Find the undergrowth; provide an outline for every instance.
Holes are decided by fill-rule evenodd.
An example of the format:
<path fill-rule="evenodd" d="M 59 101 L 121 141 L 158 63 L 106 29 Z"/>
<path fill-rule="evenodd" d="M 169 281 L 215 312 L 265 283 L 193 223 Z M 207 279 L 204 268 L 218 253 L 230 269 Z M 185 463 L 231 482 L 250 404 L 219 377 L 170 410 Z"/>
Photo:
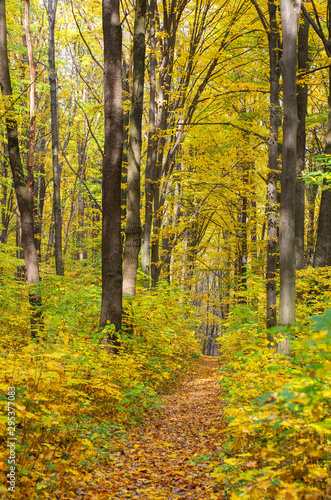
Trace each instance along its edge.
<path fill-rule="evenodd" d="M 299 298 L 297 306 L 297 325 L 279 334 L 291 336 L 291 356 L 281 356 L 268 346 L 265 329 L 260 319 L 264 316 L 258 308 L 253 309 L 243 304 L 234 307 L 227 320 L 226 331 L 221 341 L 221 357 L 220 384 L 223 390 L 227 426 L 225 430 L 223 447 L 212 473 L 225 499 L 301 500 L 330 499 L 331 495 L 330 463 L 331 453 L 331 324 L 329 269 L 320 270 L 310 268 L 299 273 L 297 291 Z"/>
<path fill-rule="evenodd" d="M 40 287 L 43 299 L 44 327 L 39 339 L 30 339 L 28 292 L 27 284 L 12 279 L 16 259 L 5 258 L 6 268 L 2 269 L 0 290 L 1 312 L 0 367 L 1 407 L 0 488 L 1 498 L 9 498 L 7 479 L 8 468 L 8 438 L 12 435 L 16 437 L 16 479 L 15 498 L 28 499 L 57 498 L 57 493 L 65 491 L 68 497 L 75 495 L 73 486 L 81 474 L 90 474 L 99 462 L 110 458 L 114 441 L 122 438 L 128 427 L 142 420 L 146 409 L 159 405 L 159 393 L 175 382 L 178 375 L 188 369 L 193 358 L 198 355 L 199 349 L 192 326 L 195 315 L 186 298 L 177 290 L 161 284 L 156 292 L 140 288 L 134 301 L 125 305 L 125 317 L 131 328 L 122 331 L 120 352 L 117 356 L 105 350 L 103 340 L 105 333 L 98 330 L 98 316 L 100 308 L 101 283 L 98 274 L 75 262 L 63 278 L 57 277 L 47 268 L 43 269 L 43 279 Z M 8 389 L 15 398 L 15 427 L 8 426 Z"/>

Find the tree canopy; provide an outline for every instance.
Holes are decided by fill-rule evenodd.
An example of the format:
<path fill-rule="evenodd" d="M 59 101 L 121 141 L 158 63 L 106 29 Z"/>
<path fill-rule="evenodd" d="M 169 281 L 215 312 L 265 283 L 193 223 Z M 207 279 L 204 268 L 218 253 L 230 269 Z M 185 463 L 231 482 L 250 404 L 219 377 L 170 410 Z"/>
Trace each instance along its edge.
<path fill-rule="evenodd" d="M 1 362 L 6 409 L 14 396 L 17 400 L 19 458 L 15 469 L 19 498 L 57 498 L 78 472 L 74 467 L 66 476 L 66 465 L 86 453 L 86 463 L 78 462 L 79 473 L 111 451 L 99 439 L 102 428 L 112 442 L 144 415 L 145 409 L 156 405 L 161 392 L 169 389 L 200 355 L 221 355 L 220 383 L 224 391 L 224 439 L 221 455 L 209 460 L 218 496 L 205 498 L 315 499 L 328 497 L 330 413 L 330 304 L 331 228 L 330 224 L 331 120 L 331 2 L 288 0 L 93 0 L 83 3 L 72 0 L 0 0 L 0 230 Z M 11 471 L 7 456 L 0 454 L 0 492 L 7 496 L 6 473 Z M 0 425 L 8 429 L 7 415 Z"/>

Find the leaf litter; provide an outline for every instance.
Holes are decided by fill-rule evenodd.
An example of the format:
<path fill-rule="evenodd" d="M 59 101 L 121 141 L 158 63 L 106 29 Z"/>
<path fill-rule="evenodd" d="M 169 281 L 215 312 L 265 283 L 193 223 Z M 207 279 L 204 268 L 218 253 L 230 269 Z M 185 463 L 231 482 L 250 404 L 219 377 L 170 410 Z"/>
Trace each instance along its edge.
<path fill-rule="evenodd" d="M 191 374 L 178 383 L 177 387 L 173 393 L 163 397 L 164 406 L 150 412 L 145 422 L 131 430 L 123 441 L 118 441 L 109 462 L 97 467 L 92 482 L 86 483 L 82 482 L 76 492 L 77 498 L 92 499 L 143 499 L 160 500 L 169 499 L 214 500 L 222 498 L 210 476 L 211 468 L 221 448 L 220 435 L 225 426 L 222 416 L 220 397 L 220 389 L 217 376 L 218 366 L 218 359 L 211 357 L 201 357 L 197 362 Z"/>

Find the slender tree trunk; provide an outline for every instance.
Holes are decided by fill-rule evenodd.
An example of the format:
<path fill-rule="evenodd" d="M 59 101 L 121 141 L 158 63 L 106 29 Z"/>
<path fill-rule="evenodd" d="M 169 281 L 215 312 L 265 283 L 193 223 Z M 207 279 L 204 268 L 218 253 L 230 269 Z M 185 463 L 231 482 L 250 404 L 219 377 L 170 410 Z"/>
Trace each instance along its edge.
<path fill-rule="evenodd" d="M 77 210 L 79 211 L 82 207 L 78 207 L 81 199 L 81 192 L 83 181 L 85 171 L 86 163 L 81 163 L 79 159 L 78 173 L 76 173 L 76 177 L 72 194 L 71 208 L 70 213 L 68 224 L 65 233 L 65 239 L 63 255 L 66 256 L 69 241 L 73 222 L 75 218 Z M 76 193 L 77 183 L 78 185 L 78 191 L 76 195 Z M 77 157 L 80 158 L 79 152 Z M 77 260 L 79 258 L 77 254 Z"/>
<path fill-rule="evenodd" d="M 238 247 L 238 275 L 239 281 L 238 286 L 240 298 L 239 301 L 241 303 L 246 303 L 247 301 L 246 297 L 247 287 L 247 267 L 248 259 L 247 224 L 248 215 L 247 206 L 247 198 L 244 194 L 240 200 L 239 207 L 240 205 L 240 210 L 238 214 Z M 245 191 L 247 192 L 248 186 L 248 170 L 249 166 L 245 163 L 242 167 L 242 180 L 245 187 Z"/>
<path fill-rule="evenodd" d="M 316 226 L 315 219 L 315 205 L 316 197 L 318 189 L 318 185 L 312 184 L 307 190 L 308 212 L 308 217 L 307 240 L 307 244 L 306 261 L 308 265 L 313 265 L 313 260 L 315 241 Z"/>
<path fill-rule="evenodd" d="M 36 81 L 35 83 L 35 67 L 33 57 L 33 52 L 30 34 L 29 20 L 30 10 L 30 0 L 24 0 L 25 12 L 25 18 L 24 18 L 26 42 L 28 53 L 28 59 L 30 71 L 30 114 L 29 137 L 28 168 L 28 175 L 34 180 L 35 150 L 36 142 L 35 135 L 36 137 L 35 124 L 36 120 L 35 105 Z M 38 179 L 37 186 L 33 181 L 34 197 L 40 184 L 39 195 L 40 193 L 38 207 L 35 203 L 34 210 L 34 237 L 36 249 L 39 260 L 40 260 L 41 234 L 41 223 L 45 192 L 45 179 L 43 175 Z"/>
<path fill-rule="evenodd" d="M 155 170 L 156 174 L 156 180 L 154 190 L 154 209 L 153 234 L 151 248 L 151 269 L 152 287 L 155 287 L 159 279 L 160 272 L 159 257 L 159 246 L 160 232 L 162 224 L 162 215 L 161 210 L 164 202 L 160 202 L 160 186 L 163 167 L 164 152 L 167 138 L 166 133 L 168 125 L 168 118 L 169 110 L 168 108 L 173 71 L 174 61 L 174 54 L 176 42 L 177 29 L 179 20 L 175 2 L 172 3 L 171 13 L 167 13 L 167 8 L 165 3 L 163 4 L 164 30 L 166 34 L 163 41 L 161 65 L 159 71 L 159 81 L 157 95 L 157 118 L 156 129 L 159 136 L 157 146 L 157 154 Z"/>
<path fill-rule="evenodd" d="M 57 4 L 57 0 L 49 0 L 46 7 L 46 0 L 43 1 L 48 15 L 48 52 L 49 74 L 51 109 L 52 152 L 54 193 L 53 198 L 53 206 L 55 233 L 55 256 L 56 274 L 60 276 L 64 276 L 64 269 L 62 253 L 62 226 L 61 203 L 61 197 L 60 193 L 61 185 L 61 171 L 59 161 L 59 126 L 58 107 L 57 84 L 57 77 L 55 61 L 55 28 Z"/>
<path fill-rule="evenodd" d="M 30 73 L 30 99 L 29 108 L 30 112 L 29 135 L 29 142 L 28 163 L 27 167 L 28 177 L 32 185 L 32 189 L 34 190 L 34 180 L 33 169 L 34 165 L 35 145 L 35 123 L 36 119 L 35 106 L 35 94 L 36 90 L 35 73 L 35 69 L 33 57 L 33 52 L 30 34 L 29 16 L 30 14 L 30 0 L 24 0 L 25 14 L 24 18 L 25 34 L 28 53 L 28 58 Z"/>
<path fill-rule="evenodd" d="M 150 260 L 150 249 L 152 229 L 153 211 L 153 202 L 156 176 L 157 142 L 157 131 L 155 130 L 156 122 L 156 68 L 157 64 L 155 50 L 156 52 L 155 20 L 156 0 L 151 0 L 149 13 L 150 25 L 150 31 L 149 35 L 151 52 L 150 59 L 150 87 L 149 110 L 149 129 L 147 155 L 145 175 L 145 216 L 141 252 L 141 267 L 143 272 L 147 275 L 151 275 Z"/>
<path fill-rule="evenodd" d="M 84 247 L 85 232 L 84 227 L 84 216 L 85 202 L 84 197 L 81 191 L 81 185 L 80 187 L 80 191 L 78 195 L 78 215 L 79 219 L 78 223 L 79 225 L 79 229 L 77 233 L 77 244 L 78 248 L 77 255 L 77 260 L 86 260 L 87 258 L 87 253 Z"/>
<path fill-rule="evenodd" d="M 323 190 L 321 198 L 317 235 L 314 259 L 313 263 L 314 267 L 321 267 L 331 265 L 331 228 L 330 224 L 331 202 L 331 188 Z M 311 17 L 304 8 L 304 13 L 315 31 L 321 39 L 328 57 L 331 57 L 331 0 L 327 0 L 327 19 L 328 37 L 327 39 L 322 31 L 317 12 L 315 9 L 316 23 Z M 331 153 L 331 67 L 329 67 L 329 84 L 328 107 L 327 133 L 325 150 L 325 154 L 330 155 Z"/>
<path fill-rule="evenodd" d="M 24 252 L 22 246 L 22 231 L 20 213 L 19 207 L 16 198 L 16 206 L 15 213 L 16 219 L 15 232 L 16 254 L 16 258 L 21 262 L 24 258 Z M 18 281 L 22 281 L 26 280 L 26 269 L 24 265 L 17 265 L 16 272 L 16 277 Z"/>
<path fill-rule="evenodd" d="M 84 247 L 85 232 L 84 227 L 84 222 L 85 202 L 84 195 L 82 192 L 82 183 L 84 179 L 86 167 L 87 159 L 86 153 L 87 147 L 87 133 L 85 130 L 85 141 L 82 141 L 80 137 L 78 137 L 77 142 L 77 151 L 79 167 L 78 169 L 79 177 L 78 194 L 77 198 L 78 210 L 78 222 L 79 228 L 77 232 L 77 252 L 76 256 L 77 260 L 87 260 L 87 253 Z"/>
<path fill-rule="evenodd" d="M 121 173 L 123 146 L 122 76 L 122 35 L 119 11 L 119 0 L 103 0 L 102 5 L 104 49 L 104 93 L 105 135 L 102 184 L 102 299 L 100 319 L 100 327 L 104 328 L 107 323 L 113 324 L 116 331 L 120 331 L 122 320 L 122 252 L 121 229 Z M 110 339 L 115 345 L 119 343 L 114 336 Z"/>
<path fill-rule="evenodd" d="M 162 260 L 163 264 L 162 273 L 163 279 L 167 281 L 170 285 L 170 274 L 171 258 L 172 246 L 173 236 L 166 235 L 162 237 Z M 166 229 L 171 223 L 169 211 L 168 210 L 163 222 L 163 229 Z"/>
<path fill-rule="evenodd" d="M 186 254 L 187 258 L 186 259 L 186 268 L 185 272 L 186 280 L 186 285 L 187 289 L 191 290 L 193 285 L 193 281 L 194 271 L 198 249 L 197 247 L 199 238 L 198 233 L 198 224 L 196 220 L 194 220 L 187 229 L 187 233 Z"/>
<path fill-rule="evenodd" d="M 147 0 L 136 0 L 136 8 L 134 29 L 133 52 L 133 84 L 130 115 L 128 159 L 127 196 L 127 207 L 126 218 L 124 259 L 123 274 L 123 294 L 131 297 L 135 297 L 139 253 L 141 244 L 140 198 L 140 176 L 142 133 L 142 122 L 144 87 L 145 57 L 145 34 L 146 8 Z"/>
<path fill-rule="evenodd" d="M 54 218 L 52 213 L 52 218 L 49 226 L 48 241 L 47 245 L 46 258 L 46 262 L 49 262 L 53 254 L 54 240 Z"/>
<path fill-rule="evenodd" d="M 297 36 L 298 24 L 301 6 L 301 0 L 281 0 L 280 5 L 281 10 L 282 32 L 283 51 L 280 63 L 283 77 L 283 110 L 284 114 L 283 129 L 281 192 L 279 249 L 280 247 L 280 292 L 279 325 L 289 325 L 294 323 L 295 319 L 295 193 L 297 153 L 296 149 L 298 124 L 296 90 L 297 44 Z M 278 344 L 278 352 L 287 352 L 288 340 L 286 339 Z"/>
<path fill-rule="evenodd" d="M 279 170 L 278 163 L 278 139 L 279 117 L 279 90 L 280 70 L 279 65 L 280 35 L 276 15 L 276 6 L 273 0 L 268 2 L 270 28 L 269 39 L 270 84 L 270 130 L 268 154 L 268 163 L 269 171 L 267 183 L 267 232 L 268 236 L 267 257 L 267 270 L 266 274 L 267 286 L 267 329 L 276 326 L 277 322 L 276 299 L 276 282 L 275 278 L 277 263 L 277 171 Z M 268 335 L 269 341 L 273 340 L 272 336 Z"/>
<path fill-rule="evenodd" d="M 256 191 L 254 186 L 254 194 L 253 192 L 254 199 L 251 200 L 249 213 L 251 213 L 251 217 L 252 221 L 251 226 L 251 236 L 252 256 L 252 264 L 253 268 L 257 273 L 260 268 L 257 261 L 258 257 L 257 234 L 257 210 Z"/>
<path fill-rule="evenodd" d="M 154 288 L 158 284 L 161 268 L 159 254 L 159 246 L 160 232 L 162 225 L 162 212 L 164 200 L 161 203 L 160 196 L 160 192 L 161 174 L 163 165 L 164 151 L 166 143 L 166 137 L 168 110 L 168 105 L 171 73 L 169 77 L 163 77 L 161 69 L 158 97 L 159 118 L 157 128 L 161 134 L 158 140 L 157 147 L 157 157 L 155 170 L 156 172 L 156 180 L 154 188 L 153 223 L 153 233 L 151 247 L 151 273 L 152 287 Z M 172 72 L 172 62 L 169 63 L 168 53 L 164 57 L 164 67 L 167 68 L 167 71 Z"/>
<path fill-rule="evenodd" d="M 162 213 L 161 213 L 163 205 L 160 201 L 160 192 L 161 174 L 163 165 L 164 151 L 166 143 L 166 137 L 168 110 L 169 93 L 172 69 L 172 60 L 170 63 L 168 52 L 164 56 L 164 60 L 162 65 L 170 75 L 163 76 L 163 70 L 160 71 L 160 80 L 158 92 L 158 99 L 159 117 L 157 127 L 160 133 L 157 146 L 157 157 L 155 170 L 156 172 L 156 180 L 154 188 L 153 224 L 153 234 L 151 246 L 151 270 L 152 288 L 156 287 L 160 275 L 159 250 L 159 244 L 160 232 L 162 224 Z"/>
<path fill-rule="evenodd" d="M 162 219 L 160 212 L 159 199 L 159 187 L 157 180 L 154 192 L 154 206 L 153 229 L 153 234 L 151 244 L 151 278 L 152 288 L 156 287 L 159 280 L 160 269 L 159 262 L 159 235 L 161 227 L 161 223 Z M 159 178 L 159 176 L 156 177 Z"/>
<path fill-rule="evenodd" d="M 298 179 L 305 168 L 306 130 L 306 120 L 308 93 L 308 85 L 298 83 L 297 88 L 298 125 L 297 144 L 297 166 L 296 171 L 297 175 L 295 201 L 295 240 L 296 262 L 296 269 L 302 269 L 304 265 L 305 219 L 305 185 L 304 181 Z M 303 16 L 303 24 L 300 24 L 298 35 L 298 71 L 306 71 L 308 67 L 308 46 L 309 24 L 307 19 Z"/>
<path fill-rule="evenodd" d="M 331 266 L 331 226 L 330 222 L 331 206 L 331 188 L 322 191 L 318 224 L 316 245 L 313 266 L 318 267 Z M 329 67 L 329 85 L 328 108 L 327 134 L 326 139 L 325 154 L 330 155 L 331 153 L 331 67 Z"/>
<path fill-rule="evenodd" d="M 11 217 L 13 213 L 13 191 L 11 187 L 9 188 L 5 180 L 3 184 L 3 194 L 1 202 L 1 224 L 2 228 L 1 231 L 0 240 L 3 244 L 7 243 L 8 234 L 8 230 Z M 6 157 L 8 156 L 7 145 L 3 142 L 3 153 L 4 161 L 1 162 L 2 168 L 2 175 L 4 179 L 8 179 L 8 169 Z"/>
<path fill-rule="evenodd" d="M 129 138 L 128 135 L 129 124 L 130 110 L 126 110 L 123 114 L 123 158 L 122 163 L 121 186 L 121 214 L 122 226 L 125 225 L 126 217 L 127 189 L 127 181 L 128 159 L 128 142 Z M 123 59 L 122 68 L 123 94 L 123 107 L 125 107 L 126 101 L 130 101 L 129 69 L 128 71 L 127 66 L 125 59 Z"/>
<path fill-rule="evenodd" d="M 36 177 L 35 187 L 34 194 L 35 198 L 34 215 L 35 231 L 34 229 L 35 240 L 35 244 L 39 260 L 41 260 L 41 244 L 42 230 L 43 214 L 45 199 L 46 190 L 46 186 L 44 164 L 44 159 L 46 143 L 44 135 L 45 131 L 42 129 L 42 136 L 41 143 L 37 146 L 36 151 L 36 159 L 34 169 Z"/>
<path fill-rule="evenodd" d="M 30 284 L 35 284 L 40 283 L 38 263 L 38 258 L 34 241 L 34 224 L 33 220 L 34 198 L 34 187 L 33 170 L 28 167 L 27 180 L 25 177 L 20 155 L 17 124 L 12 112 L 6 114 L 6 124 L 8 139 L 8 151 L 16 195 L 20 213 L 22 230 L 22 243 L 25 261 L 27 282 Z M 9 105 L 12 94 L 7 48 L 5 0 L 0 0 L 0 83 L 1 91 L 7 106 Z M 29 297 L 32 308 L 31 325 L 32 336 L 37 334 L 37 327 L 40 323 L 41 309 L 41 297 L 38 289 L 31 291 Z"/>

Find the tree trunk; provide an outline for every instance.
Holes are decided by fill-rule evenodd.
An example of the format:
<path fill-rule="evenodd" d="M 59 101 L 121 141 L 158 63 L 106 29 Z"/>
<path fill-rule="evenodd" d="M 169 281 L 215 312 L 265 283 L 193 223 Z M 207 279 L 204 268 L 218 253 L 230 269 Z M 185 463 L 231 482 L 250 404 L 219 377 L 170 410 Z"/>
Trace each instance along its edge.
<path fill-rule="evenodd" d="M 123 274 L 123 294 L 131 297 L 135 297 L 139 253 L 141 244 L 140 198 L 140 170 L 141 160 L 143 99 L 144 93 L 145 47 L 145 34 L 146 8 L 147 0 L 136 0 L 136 8 L 134 29 L 133 52 L 133 84 L 131 102 L 129 134 L 128 161 L 127 188 L 127 210 L 126 215 L 125 242 Z"/>
<path fill-rule="evenodd" d="M 35 198 L 34 215 L 34 219 L 35 227 L 34 232 L 35 244 L 39 260 L 41 260 L 41 244 L 42 230 L 43 214 L 45 199 L 46 190 L 46 186 L 44 164 L 44 160 L 46 144 L 45 137 L 45 131 L 43 128 L 41 143 L 37 146 L 36 151 L 36 159 L 34 167 L 36 178 L 34 194 Z"/>
<path fill-rule="evenodd" d="M 13 213 L 13 191 L 11 187 L 7 184 L 7 180 L 3 184 L 3 194 L 1 202 L 1 228 L 0 240 L 3 244 L 7 243 L 8 234 L 8 230 L 11 217 Z M 8 169 L 6 157 L 8 156 L 7 149 L 7 145 L 3 142 L 3 155 L 4 161 L 1 162 L 2 168 L 2 175 L 4 179 L 8 179 Z"/>
<path fill-rule="evenodd" d="M 122 82 L 122 73 L 121 69 L 122 55 L 122 35 L 119 11 L 119 0 L 103 0 L 102 5 L 104 49 L 104 96 L 105 134 L 102 185 L 102 299 L 100 319 L 100 327 L 102 328 L 109 323 L 114 325 L 115 331 L 120 331 L 122 320 L 122 252 L 121 229 L 121 173 L 123 146 Z M 112 340 L 116 346 L 118 342 L 114 335 L 105 340 Z"/>
<path fill-rule="evenodd" d="M 315 204 L 318 188 L 317 184 L 310 184 L 307 189 L 308 213 L 307 241 L 307 245 L 306 260 L 307 265 L 313 265 L 313 259 L 315 243 L 316 226 L 315 217 Z"/>
<path fill-rule="evenodd" d="M 157 133 L 155 129 L 156 121 L 156 68 L 157 64 L 155 50 L 156 52 L 155 20 L 156 0 L 150 0 L 149 19 L 150 29 L 149 36 L 151 52 L 150 59 L 150 87 L 149 110 L 149 129 L 145 178 L 145 218 L 144 222 L 141 252 L 141 267 L 143 272 L 147 275 L 151 275 L 150 262 L 150 249 L 152 229 L 153 207 L 153 201 L 156 178 L 157 139 Z"/>
<path fill-rule="evenodd" d="M 85 140 L 82 140 L 80 136 L 77 139 L 77 145 L 78 165 L 79 163 L 78 172 L 79 176 L 78 189 L 77 201 L 78 209 L 78 224 L 79 228 L 77 232 L 77 252 L 76 256 L 77 260 L 87 260 L 87 253 L 84 248 L 85 232 L 84 226 L 85 226 L 84 216 L 85 210 L 85 202 L 84 195 L 82 192 L 82 183 L 84 179 L 87 161 L 87 152 L 88 133 L 85 129 L 83 132 Z"/>
<path fill-rule="evenodd" d="M 86 260 L 87 258 L 87 253 L 84 247 L 85 232 L 84 227 L 84 213 L 85 203 L 84 196 L 81 192 L 81 187 L 80 185 L 80 190 L 78 196 L 78 216 L 79 220 L 78 222 L 79 226 L 79 230 L 77 232 L 77 247 L 78 247 L 76 256 L 77 260 Z"/>
<path fill-rule="evenodd" d="M 267 329 L 276 326 L 277 322 L 276 299 L 276 282 L 275 278 L 277 263 L 277 183 L 278 157 L 278 139 L 279 117 L 279 83 L 280 77 L 279 60 L 280 36 L 276 13 L 277 9 L 273 0 L 268 2 L 270 28 L 269 39 L 270 86 L 270 130 L 268 154 L 268 163 L 269 171 L 267 183 L 267 232 L 268 236 L 267 257 L 267 270 L 266 274 L 267 286 Z M 268 335 L 269 341 L 273 340 L 272 336 Z"/>
<path fill-rule="evenodd" d="M 38 258 L 34 241 L 34 223 L 33 219 L 34 199 L 34 190 L 33 171 L 28 169 L 27 180 L 25 177 L 20 155 L 17 124 L 13 113 L 6 113 L 6 124 L 8 139 L 8 151 L 16 195 L 20 213 L 22 230 L 22 243 L 25 261 L 27 282 L 30 284 L 35 284 L 40 283 L 38 263 Z M 0 80 L 1 92 L 7 105 L 10 101 L 12 94 L 7 48 L 5 0 L 0 0 Z M 40 323 L 41 311 L 41 297 L 37 288 L 30 292 L 29 299 L 32 307 L 31 326 L 32 335 L 36 335 Z"/>
<path fill-rule="evenodd" d="M 314 267 L 318 267 L 331 266 L 331 227 L 330 223 L 331 205 L 331 188 L 322 191 L 318 224 L 316 245 L 314 257 Z M 330 155 L 331 153 L 331 67 L 329 67 L 329 85 L 328 108 L 327 135 L 326 139 L 325 154 Z"/>
<path fill-rule="evenodd" d="M 314 259 L 313 263 L 314 267 L 323 267 L 331 264 L 331 231 L 330 227 L 331 199 L 331 189 L 327 189 L 322 191 L 316 243 Z M 327 0 L 327 17 L 328 38 L 326 38 L 322 30 L 316 9 L 315 9 L 316 23 L 310 16 L 304 8 L 305 17 L 307 18 L 315 31 L 322 41 L 326 52 L 327 56 L 331 58 L 331 0 Z M 331 153 L 331 67 L 329 67 L 329 84 L 328 107 L 327 133 L 325 150 L 325 154 L 330 155 Z"/>
<path fill-rule="evenodd" d="M 296 262 L 296 269 L 301 269 L 304 267 L 305 217 L 305 185 L 304 181 L 298 179 L 305 168 L 306 130 L 306 117 L 307 109 L 308 85 L 299 83 L 297 87 L 298 126 L 297 143 L 297 164 L 296 171 L 297 175 L 295 201 L 295 240 Z M 308 67 L 308 46 L 309 24 L 307 19 L 303 17 L 303 24 L 300 24 L 298 35 L 298 71 L 306 71 Z"/>
<path fill-rule="evenodd" d="M 296 90 L 297 44 L 297 36 L 298 24 L 301 6 L 301 0 L 297 0 L 294 4 L 292 0 L 280 0 L 283 51 L 280 63 L 283 77 L 283 110 L 284 114 L 283 127 L 281 191 L 280 218 L 280 235 L 279 239 L 280 257 L 280 290 L 279 325 L 289 325 L 294 323 L 295 319 L 295 193 L 297 153 L 296 149 L 298 124 Z M 278 344 L 278 352 L 287 352 L 288 340 L 286 339 Z"/>
<path fill-rule="evenodd" d="M 167 5 L 163 3 L 164 30 L 166 35 L 162 42 L 162 56 L 159 71 L 159 79 L 157 95 L 157 113 L 156 130 L 158 134 L 157 153 L 156 163 L 154 170 L 156 173 L 156 180 L 154 186 L 154 207 L 153 234 L 151 248 L 151 269 L 152 287 L 155 287 L 159 279 L 160 272 L 159 257 L 159 246 L 160 232 L 162 224 L 162 218 L 161 209 L 163 205 L 160 201 L 160 188 L 163 166 L 163 161 L 166 142 L 167 140 L 166 133 L 168 126 L 169 103 L 171 83 L 172 82 L 177 31 L 180 16 L 179 12 L 187 0 L 184 0 L 180 8 L 176 1 L 172 3 L 171 11 L 167 13 Z"/>
<path fill-rule="evenodd" d="M 247 195 L 240 195 L 239 210 L 237 218 L 238 222 L 238 230 L 237 234 L 238 238 L 238 260 L 237 264 L 238 272 L 238 279 L 239 303 L 247 303 L 247 274 L 248 252 L 247 230 L 248 210 Z M 246 193 L 248 189 L 248 182 L 249 172 L 248 174 L 249 165 L 245 163 L 242 167 L 242 180 Z"/>
<path fill-rule="evenodd" d="M 127 189 L 128 150 L 128 135 L 129 123 L 130 111 L 128 108 L 123 114 L 123 150 L 122 163 L 121 186 L 121 215 L 122 225 L 125 224 L 126 218 Z M 123 95 L 123 108 L 126 104 L 126 101 L 130 101 L 129 69 L 128 71 L 127 66 L 125 59 L 123 59 L 122 66 Z"/>
<path fill-rule="evenodd" d="M 61 204 L 60 187 L 61 189 L 61 171 L 59 163 L 59 128 L 58 107 L 57 84 L 57 77 L 55 61 L 55 27 L 57 4 L 57 0 L 48 0 L 48 4 L 46 8 L 46 0 L 44 2 L 48 17 L 49 28 L 48 35 L 48 51 L 49 73 L 51 109 L 52 154 L 54 195 L 53 196 L 53 207 L 55 234 L 55 256 L 56 274 L 60 276 L 64 276 L 64 268 L 62 254 L 62 227 Z"/>

